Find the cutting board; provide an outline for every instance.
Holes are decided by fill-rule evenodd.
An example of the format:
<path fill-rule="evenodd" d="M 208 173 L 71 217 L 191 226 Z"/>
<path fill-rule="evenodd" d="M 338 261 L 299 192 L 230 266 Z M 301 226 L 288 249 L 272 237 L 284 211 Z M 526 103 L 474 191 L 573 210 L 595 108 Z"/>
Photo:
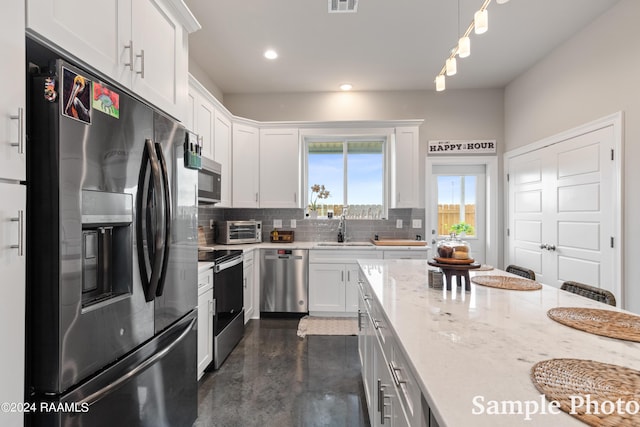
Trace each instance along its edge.
<path fill-rule="evenodd" d="M 426 246 L 426 241 L 422 241 L 407 239 L 390 239 L 374 240 L 372 239 L 371 241 L 374 245 L 379 246 Z"/>

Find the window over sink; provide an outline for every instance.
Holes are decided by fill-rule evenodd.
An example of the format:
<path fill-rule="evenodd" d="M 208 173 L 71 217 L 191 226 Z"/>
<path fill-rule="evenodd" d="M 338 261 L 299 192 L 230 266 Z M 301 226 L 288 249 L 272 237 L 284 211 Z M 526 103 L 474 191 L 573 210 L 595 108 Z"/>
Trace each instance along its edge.
<path fill-rule="evenodd" d="M 387 136 L 309 136 L 304 138 L 306 201 L 307 199 L 306 213 L 308 217 L 327 218 L 338 217 L 342 215 L 344 207 L 348 206 L 346 217 L 353 219 L 381 219 L 386 217 L 387 178 L 385 180 L 387 140 Z"/>

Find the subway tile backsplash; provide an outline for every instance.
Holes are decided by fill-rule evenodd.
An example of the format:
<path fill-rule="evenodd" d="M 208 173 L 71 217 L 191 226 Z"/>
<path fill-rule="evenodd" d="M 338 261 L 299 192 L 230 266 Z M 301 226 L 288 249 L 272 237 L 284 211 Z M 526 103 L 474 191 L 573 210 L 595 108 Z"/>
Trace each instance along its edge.
<path fill-rule="evenodd" d="M 214 230 L 209 228 L 210 221 L 235 220 L 247 220 L 251 219 L 263 221 L 263 241 L 269 241 L 269 234 L 273 229 L 274 220 L 281 220 L 283 230 L 295 230 L 295 241 L 337 241 L 339 219 L 306 219 L 304 209 L 255 209 L 233 208 L 202 207 L 198 209 L 199 215 L 198 224 L 204 228 L 207 243 L 215 243 Z M 367 241 L 377 234 L 379 238 L 398 239 L 415 239 L 418 234 L 424 239 L 425 209 L 389 209 L 389 219 L 378 220 L 352 219 L 347 219 L 347 241 Z M 423 227 L 419 229 L 410 228 L 414 219 L 420 219 Z M 403 228 L 396 228 L 397 219 L 402 219 Z M 296 220 L 296 228 L 292 229 L 290 226 L 292 218 Z"/>

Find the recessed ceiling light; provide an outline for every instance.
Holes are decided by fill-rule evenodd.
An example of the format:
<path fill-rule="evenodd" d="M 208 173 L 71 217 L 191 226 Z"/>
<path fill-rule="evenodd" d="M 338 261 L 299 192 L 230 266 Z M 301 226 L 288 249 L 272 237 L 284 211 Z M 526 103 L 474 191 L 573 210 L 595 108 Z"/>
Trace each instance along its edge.
<path fill-rule="evenodd" d="M 278 56 L 277 52 L 275 50 L 269 49 L 264 52 L 264 57 L 268 59 L 276 59 Z"/>
<path fill-rule="evenodd" d="M 352 89 L 352 84 L 346 83 L 340 85 L 340 89 L 344 91 L 348 91 Z"/>

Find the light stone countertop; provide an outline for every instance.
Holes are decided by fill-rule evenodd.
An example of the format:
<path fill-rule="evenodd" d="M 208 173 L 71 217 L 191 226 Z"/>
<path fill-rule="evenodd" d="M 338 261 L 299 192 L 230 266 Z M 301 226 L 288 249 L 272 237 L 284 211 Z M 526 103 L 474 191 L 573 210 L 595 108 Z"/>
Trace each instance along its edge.
<path fill-rule="evenodd" d="M 523 415 L 473 415 L 472 410 L 481 411 L 473 402 L 475 396 L 483 396 L 482 406 L 486 411 L 492 401 L 542 401 L 529 376 L 531 367 L 539 361 L 557 358 L 570 358 L 594 360 L 640 370 L 640 343 L 602 337 L 567 327 L 548 318 L 547 311 L 555 307 L 588 307 L 615 310 L 619 309 L 544 285 L 540 291 L 522 291 L 504 290 L 471 284 L 471 292 L 436 290 L 428 288 L 427 271 L 430 267 L 425 260 L 358 260 L 361 269 L 372 288 L 396 340 L 412 365 L 422 392 L 441 426 L 585 426 L 581 421 L 563 412 L 559 414 L 534 414 L 528 422 Z M 508 274 L 499 270 L 471 272 L 471 276 Z"/>

